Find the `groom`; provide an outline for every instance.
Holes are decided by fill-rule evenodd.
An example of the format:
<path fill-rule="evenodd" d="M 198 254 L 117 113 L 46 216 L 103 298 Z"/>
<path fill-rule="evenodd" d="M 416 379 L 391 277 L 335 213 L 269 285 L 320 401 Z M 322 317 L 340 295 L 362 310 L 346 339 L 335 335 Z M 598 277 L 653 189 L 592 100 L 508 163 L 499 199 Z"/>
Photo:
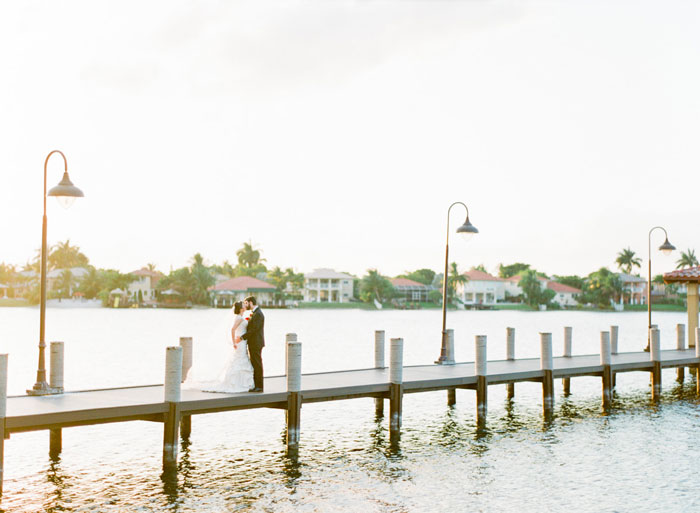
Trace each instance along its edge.
<path fill-rule="evenodd" d="M 249 392 L 263 392 L 263 366 L 261 353 L 265 344 L 264 339 L 264 316 L 261 309 L 257 304 L 256 297 L 250 296 L 244 300 L 244 309 L 253 311 L 248 322 L 246 333 L 241 336 L 242 339 L 246 340 L 251 363 L 253 368 L 254 380 L 254 388 L 249 389 Z"/>

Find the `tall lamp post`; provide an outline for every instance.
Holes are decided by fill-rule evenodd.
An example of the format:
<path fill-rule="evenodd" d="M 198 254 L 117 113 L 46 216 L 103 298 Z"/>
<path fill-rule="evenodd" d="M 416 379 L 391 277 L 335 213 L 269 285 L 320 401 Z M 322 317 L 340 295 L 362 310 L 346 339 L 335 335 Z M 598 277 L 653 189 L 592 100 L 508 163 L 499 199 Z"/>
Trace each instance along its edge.
<path fill-rule="evenodd" d="M 650 351 L 650 332 L 652 325 L 651 302 L 651 235 L 654 230 L 659 229 L 663 230 L 665 237 L 665 242 L 658 248 L 662 253 L 667 256 L 676 248 L 669 242 L 666 230 L 660 226 L 656 226 L 649 231 L 648 238 L 648 272 L 647 295 L 648 317 L 648 342 L 645 351 Z"/>
<path fill-rule="evenodd" d="M 445 256 L 445 265 L 443 279 L 442 323 L 441 352 L 440 356 L 435 363 L 440 364 L 450 364 L 455 362 L 448 361 L 447 356 L 447 341 L 446 318 L 447 295 L 448 283 L 448 269 L 449 247 L 449 230 L 450 212 L 453 207 L 458 204 L 464 206 L 467 213 L 466 220 L 455 232 L 462 234 L 464 238 L 468 239 L 478 232 L 477 228 L 470 223 L 469 216 L 469 212 L 467 206 L 461 202 L 455 202 L 448 208 L 447 219 L 447 230 Z"/>
<path fill-rule="evenodd" d="M 47 227 L 46 200 L 47 196 L 55 197 L 64 208 L 70 207 L 76 198 L 84 196 L 83 192 L 72 184 L 69 178 L 67 170 L 67 160 L 64 154 L 58 150 L 54 150 L 47 155 L 44 166 L 43 211 L 42 238 L 40 284 L 40 332 L 38 368 L 36 382 L 32 389 L 27 390 L 28 395 L 47 395 L 57 392 L 50 388 L 46 380 L 45 357 L 45 323 L 47 276 Z M 49 190 L 47 195 L 47 166 L 49 159 L 55 153 L 61 154 L 64 161 L 64 175 L 58 185 Z"/>

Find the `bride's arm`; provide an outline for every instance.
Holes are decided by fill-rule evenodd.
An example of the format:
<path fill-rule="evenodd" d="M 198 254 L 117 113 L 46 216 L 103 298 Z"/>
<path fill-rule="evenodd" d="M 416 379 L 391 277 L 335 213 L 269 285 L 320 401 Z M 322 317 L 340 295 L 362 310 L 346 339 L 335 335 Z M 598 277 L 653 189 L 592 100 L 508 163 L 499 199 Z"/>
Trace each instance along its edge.
<path fill-rule="evenodd" d="M 235 321 L 231 331 L 231 335 L 234 346 L 234 348 L 237 347 L 236 340 L 236 336 L 235 334 L 236 330 L 241 323 L 242 321 L 242 317 L 237 317 Z"/>

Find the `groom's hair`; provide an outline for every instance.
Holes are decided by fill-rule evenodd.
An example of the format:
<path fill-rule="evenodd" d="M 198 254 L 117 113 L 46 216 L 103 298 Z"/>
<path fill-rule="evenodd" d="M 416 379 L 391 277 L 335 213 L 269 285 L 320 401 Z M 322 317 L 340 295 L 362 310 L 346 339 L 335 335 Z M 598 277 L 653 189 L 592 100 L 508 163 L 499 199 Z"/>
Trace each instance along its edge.
<path fill-rule="evenodd" d="M 253 296 L 249 296 L 244 300 L 250 302 L 252 305 L 257 306 L 257 301 L 255 297 Z"/>

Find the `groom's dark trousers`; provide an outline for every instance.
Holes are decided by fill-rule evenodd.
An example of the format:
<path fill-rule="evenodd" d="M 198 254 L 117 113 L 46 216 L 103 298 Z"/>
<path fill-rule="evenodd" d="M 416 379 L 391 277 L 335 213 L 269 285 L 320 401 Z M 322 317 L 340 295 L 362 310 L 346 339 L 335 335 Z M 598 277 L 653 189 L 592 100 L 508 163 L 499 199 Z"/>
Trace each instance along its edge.
<path fill-rule="evenodd" d="M 264 314 L 259 306 L 253 313 L 248 323 L 246 333 L 241 336 L 242 339 L 246 340 L 251 363 L 253 368 L 254 378 L 254 384 L 255 388 L 263 389 L 263 366 L 261 353 L 265 344 L 264 337 Z"/>

